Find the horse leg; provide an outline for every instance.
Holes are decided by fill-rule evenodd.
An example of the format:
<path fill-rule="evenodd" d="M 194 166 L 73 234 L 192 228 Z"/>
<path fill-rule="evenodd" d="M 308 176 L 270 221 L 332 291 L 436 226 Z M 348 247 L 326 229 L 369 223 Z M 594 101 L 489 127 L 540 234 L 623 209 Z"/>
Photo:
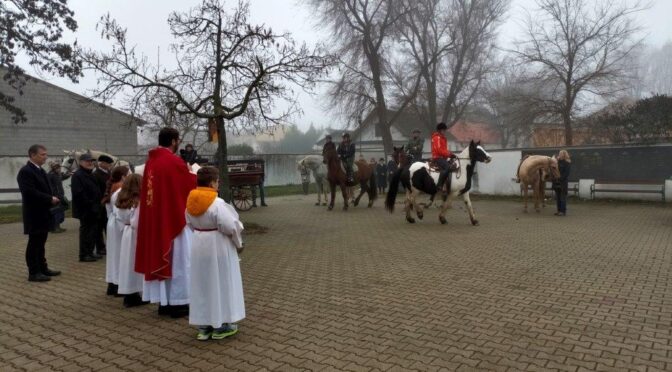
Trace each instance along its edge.
<path fill-rule="evenodd" d="M 541 196 L 539 192 L 539 188 L 537 183 L 533 189 L 533 194 L 535 211 L 538 213 L 540 212 L 540 200 Z"/>
<path fill-rule="evenodd" d="M 527 213 L 528 211 L 528 185 L 524 183 L 521 182 L 521 186 L 523 194 L 524 206 L 524 213 Z"/>
<path fill-rule="evenodd" d="M 439 220 L 441 224 L 445 224 L 447 223 L 447 219 L 445 218 L 445 214 L 448 208 L 449 202 L 450 204 L 449 198 L 447 198 L 442 202 L 441 207 L 441 209 L 439 215 Z"/>
<path fill-rule="evenodd" d="M 365 183 L 364 182 L 360 182 L 360 192 L 359 194 L 354 201 L 353 205 L 357 207 L 359 203 L 361 198 L 366 191 L 367 191 L 367 187 Z"/>
<path fill-rule="evenodd" d="M 319 206 L 321 204 L 322 188 L 322 184 L 320 183 L 316 180 L 317 196 L 317 201 L 314 205 Z M 326 201 L 326 196 L 325 199 Z"/>
<path fill-rule="evenodd" d="M 343 210 L 346 211 L 348 210 L 349 204 L 347 186 L 343 185 L 341 185 L 342 195 L 343 195 L 344 203 Z"/>
<path fill-rule="evenodd" d="M 473 210 L 472 204 L 470 199 L 469 192 L 465 192 L 463 195 L 464 202 L 467 208 L 469 215 L 470 220 L 472 224 L 472 225 L 477 226 L 479 223 L 477 219 L 476 218 L 475 213 Z"/>
<path fill-rule="evenodd" d="M 416 214 L 418 218 L 418 219 L 422 220 L 424 216 L 424 212 L 422 204 L 416 202 L 416 196 L 414 196 L 412 201 L 415 208 Z"/>
<path fill-rule="evenodd" d="M 415 223 L 415 219 L 411 216 L 411 211 L 413 208 L 413 193 L 412 191 L 409 193 L 407 193 L 405 203 L 405 208 L 406 218 L 407 222 L 411 223 Z"/>
<path fill-rule="evenodd" d="M 336 184 L 330 182 L 331 199 L 329 204 L 328 209 L 330 211 L 333 209 L 334 205 L 335 198 Z M 325 200 L 326 202 L 326 197 Z"/>

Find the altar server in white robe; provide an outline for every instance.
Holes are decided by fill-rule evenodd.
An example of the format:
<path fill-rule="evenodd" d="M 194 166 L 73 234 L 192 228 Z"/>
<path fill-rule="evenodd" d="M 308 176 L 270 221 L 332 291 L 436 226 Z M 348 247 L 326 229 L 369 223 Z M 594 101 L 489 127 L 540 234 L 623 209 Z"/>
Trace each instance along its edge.
<path fill-rule="evenodd" d="M 118 220 L 117 215 L 116 201 L 124 180 L 129 172 L 129 168 L 125 166 L 118 166 L 113 169 L 109 180 L 107 186 L 105 195 L 102 200 L 105 205 L 107 216 L 106 239 L 107 254 L 106 259 L 106 281 L 108 284 L 107 291 L 107 295 L 117 295 L 118 287 L 118 272 L 120 245 L 124 225 Z"/>
<path fill-rule="evenodd" d="M 190 276 L 190 306 L 189 323 L 199 327 L 197 340 L 220 339 L 232 336 L 238 332 L 237 322 L 245 318 L 245 311 L 241 273 L 238 254 L 243 249 L 242 236 L 243 226 L 234 208 L 217 196 L 218 184 L 218 170 L 213 167 L 202 167 L 197 174 L 197 188 L 191 191 L 187 200 L 186 215 L 187 224 L 193 229 Z"/>
<path fill-rule="evenodd" d="M 149 302 L 143 302 L 140 293 L 143 287 L 143 276 L 135 271 L 135 255 L 137 238 L 138 214 L 138 206 L 140 198 L 140 189 L 142 182 L 142 177 L 136 174 L 132 174 L 126 178 L 116 202 L 117 210 L 117 217 L 124 226 L 121 240 L 119 256 L 119 274 L 118 293 L 124 295 L 124 307 L 130 307 L 142 305 Z"/>

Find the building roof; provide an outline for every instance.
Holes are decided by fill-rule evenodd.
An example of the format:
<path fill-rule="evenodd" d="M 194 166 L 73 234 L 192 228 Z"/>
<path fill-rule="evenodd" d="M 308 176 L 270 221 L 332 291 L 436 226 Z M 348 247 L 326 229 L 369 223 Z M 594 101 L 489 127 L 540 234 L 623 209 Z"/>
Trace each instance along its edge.
<path fill-rule="evenodd" d="M 448 132 L 454 137 L 456 141 L 461 143 L 468 142 L 472 140 L 476 141 L 480 141 L 484 144 L 499 144 L 501 141 L 501 134 L 490 125 L 483 123 L 476 122 L 458 121 L 449 128 Z"/>

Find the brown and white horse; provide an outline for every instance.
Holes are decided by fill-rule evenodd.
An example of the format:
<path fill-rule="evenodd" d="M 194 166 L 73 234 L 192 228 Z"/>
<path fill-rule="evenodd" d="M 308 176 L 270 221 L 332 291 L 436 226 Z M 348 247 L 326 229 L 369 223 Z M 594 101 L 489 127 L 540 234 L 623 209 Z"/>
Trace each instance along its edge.
<path fill-rule="evenodd" d="M 540 204 L 544 204 L 543 200 L 546 181 L 556 179 L 560 177 L 557 159 L 553 157 L 538 155 L 528 155 L 523 158 L 518 168 L 516 181 L 520 183 L 521 191 L 523 193 L 524 205 L 524 212 L 528 212 L 528 188 L 531 186 L 533 193 L 533 198 L 536 212 L 540 212 Z"/>
<path fill-rule="evenodd" d="M 354 206 L 357 206 L 362 196 L 366 192 L 369 198 L 368 207 L 371 207 L 377 196 L 377 190 L 374 172 L 374 168 L 368 164 L 365 160 L 357 160 L 355 163 L 357 169 L 354 175 L 355 184 L 348 184 L 346 174 L 337 153 L 335 144 L 331 143 L 325 147 L 323 156 L 324 161 L 327 165 L 327 179 L 330 185 L 331 196 L 328 210 L 332 210 L 334 206 L 336 186 L 338 185 L 341 189 L 344 201 L 344 205 L 343 210 L 347 210 L 349 195 L 353 195 L 352 188 L 358 182 L 360 186 L 360 193 L 353 202 Z"/>

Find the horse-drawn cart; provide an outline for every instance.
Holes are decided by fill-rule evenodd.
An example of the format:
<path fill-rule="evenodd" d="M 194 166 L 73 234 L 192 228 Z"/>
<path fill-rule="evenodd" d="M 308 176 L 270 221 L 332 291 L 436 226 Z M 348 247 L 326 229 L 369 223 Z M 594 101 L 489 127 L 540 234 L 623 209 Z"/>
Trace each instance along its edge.
<path fill-rule="evenodd" d="M 228 161 L 229 181 L 232 203 L 237 210 L 242 211 L 249 211 L 256 203 L 257 188 L 263 183 L 264 174 L 264 164 L 263 160 L 240 160 L 238 161 Z"/>

